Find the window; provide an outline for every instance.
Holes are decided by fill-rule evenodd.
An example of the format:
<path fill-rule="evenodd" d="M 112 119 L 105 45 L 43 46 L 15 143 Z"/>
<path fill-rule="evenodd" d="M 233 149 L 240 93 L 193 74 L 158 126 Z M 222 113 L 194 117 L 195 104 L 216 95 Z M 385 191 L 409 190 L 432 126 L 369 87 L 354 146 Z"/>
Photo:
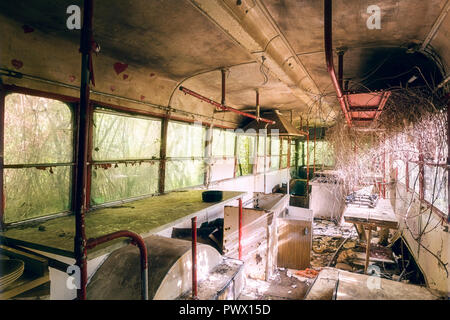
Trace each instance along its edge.
<path fill-rule="evenodd" d="M 281 163 L 280 168 L 286 168 L 288 165 L 288 152 L 289 142 L 287 138 L 283 138 L 285 139 L 281 139 Z"/>
<path fill-rule="evenodd" d="M 213 130 L 212 155 L 213 159 L 211 165 L 211 181 L 216 181 L 220 180 L 233 178 L 234 174 L 235 160 L 235 134 L 233 130 L 227 130 L 215 128 Z"/>
<path fill-rule="evenodd" d="M 194 124 L 193 125 L 169 120 L 167 138 L 167 158 L 165 176 L 165 191 L 169 191 L 188 187 L 202 185 L 204 181 L 205 165 L 204 161 L 205 145 L 205 136 L 206 132 L 205 128 L 200 125 Z"/>
<path fill-rule="evenodd" d="M 92 156 L 93 160 L 91 168 L 92 181 L 91 188 L 91 204 L 96 205 L 119 200 L 154 194 L 158 192 L 161 121 L 156 119 L 146 118 L 113 112 L 102 109 L 97 109 L 94 113 L 93 144 Z"/>
<path fill-rule="evenodd" d="M 237 134 L 237 157 L 236 176 L 243 176 L 248 175 L 253 173 L 253 169 L 255 150 L 255 145 L 256 137 L 248 135 L 241 134 Z"/>
<path fill-rule="evenodd" d="M 297 140 L 291 140 L 290 145 L 290 167 L 295 167 L 296 165 L 296 160 L 298 156 L 297 154 L 296 145 Z"/>
<path fill-rule="evenodd" d="M 215 128 L 213 130 L 212 157 L 234 157 L 235 150 L 235 135 L 233 130 L 227 130 Z"/>
<path fill-rule="evenodd" d="M 321 165 L 328 166 L 334 166 L 335 164 L 334 154 L 333 150 L 330 145 L 327 141 L 316 141 L 315 152 L 315 158 L 314 155 L 314 142 L 309 141 L 308 147 L 309 153 L 309 165 L 312 166 L 315 160 L 316 167 Z M 306 155 L 307 150 L 306 145 L 308 144 L 304 140 L 303 145 L 305 151 L 303 156 L 305 165 L 307 164 L 307 153 Z"/>
<path fill-rule="evenodd" d="M 397 181 L 406 185 L 406 165 L 404 161 L 399 159 L 395 160 L 394 161 L 394 168 L 398 169 L 397 170 Z"/>
<path fill-rule="evenodd" d="M 73 143 L 74 139 L 73 124 L 73 116 L 69 106 L 60 101 L 28 95 L 14 93 L 5 97 L 4 177 L 5 207 L 4 223 L 10 223 L 17 222 L 70 210 L 71 198 L 71 179 L 73 163 Z"/>
<path fill-rule="evenodd" d="M 261 130 L 259 131 L 258 140 L 257 160 L 256 165 L 257 163 L 257 173 L 261 173 L 264 172 L 264 165 L 266 165 L 266 169 L 269 169 L 269 162 L 270 158 L 267 156 L 270 156 L 270 137 L 266 135 L 265 131 Z M 265 154 L 264 150 L 266 150 Z"/>
<path fill-rule="evenodd" d="M 448 214 L 448 189 L 447 180 L 448 176 L 444 166 L 437 166 L 425 165 L 424 168 L 425 183 L 424 184 L 424 199 L 442 212 Z"/>
<path fill-rule="evenodd" d="M 414 162 L 409 161 L 408 166 L 408 170 L 409 170 L 408 174 L 409 186 L 409 190 L 412 190 L 418 193 L 420 193 L 419 173 L 419 164 Z"/>
<path fill-rule="evenodd" d="M 271 147 L 271 154 L 270 169 L 274 170 L 278 170 L 280 167 L 280 139 L 277 137 L 272 136 L 270 145 Z"/>

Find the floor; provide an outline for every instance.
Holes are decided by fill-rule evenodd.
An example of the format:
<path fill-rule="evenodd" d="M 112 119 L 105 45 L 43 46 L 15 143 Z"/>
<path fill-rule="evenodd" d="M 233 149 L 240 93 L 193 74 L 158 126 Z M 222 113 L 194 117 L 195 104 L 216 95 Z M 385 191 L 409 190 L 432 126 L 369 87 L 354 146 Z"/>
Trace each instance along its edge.
<path fill-rule="evenodd" d="M 309 288 L 315 280 L 315 276 L 306 277 L 296 274 L 297 270 L 278 268 L 275 272 L 273 278 L 267 281 L 247 279 L 245 287 L 240 296 L 240 300 L 302 300 L 305 296 Z M 316 219 L 313 224 L 313 249 L 311 253 L 311 270 L 320 271 L 323 267 L 327 267 L 332 260 L 338 248 L 343 242 L 348 237 L 341 249 L 355 247 L 358 237 L 357 233 L 353 225 L 343 222 L 339 226 L 333 222 L 325 220 L 318 220 Z"/>

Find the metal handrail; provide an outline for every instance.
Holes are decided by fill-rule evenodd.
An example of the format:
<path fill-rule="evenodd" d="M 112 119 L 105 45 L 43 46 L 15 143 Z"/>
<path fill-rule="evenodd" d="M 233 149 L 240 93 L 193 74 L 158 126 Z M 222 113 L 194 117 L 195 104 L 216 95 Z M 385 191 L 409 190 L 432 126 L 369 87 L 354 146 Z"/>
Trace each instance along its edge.
<path fill-rule="evenodd" d="M 87 240 L 86 249 L 92 249 L 101 244 L 123 237 L 127 237 L 132 239 L 132 243 L 138 246 L 140 251 L 141 265 L 141 295 L 143 300 L 148 300 L 148 256 L 147 249 L 144 242 L 142 237 L 139 235 L 130 231 L 122 230 L 96 238 L 91 238 Z"/>

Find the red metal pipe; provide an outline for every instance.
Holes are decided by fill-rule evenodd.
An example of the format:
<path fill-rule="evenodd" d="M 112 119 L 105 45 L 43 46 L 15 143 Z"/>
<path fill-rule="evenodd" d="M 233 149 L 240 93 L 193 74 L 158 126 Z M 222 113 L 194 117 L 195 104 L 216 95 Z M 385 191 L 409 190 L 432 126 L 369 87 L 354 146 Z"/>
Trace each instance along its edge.
<path fill-rule="evenodd" d="M 191 220 L 192 230 L 192 296 L 193 300 L 198 298 L 197 285 L 197 217 L 193 217 Z"/>
<path fill-rule="evenodd" d="M 81 277 L 80 282 L 81 286 L 77 293 L 77 298 L 81 300 L 86 300 L 87 268 L 87 257 L 86 246 L 85 223 L 85 197 L 86 175 L 87 170 L 86 166 L 87 160 L 88 128 L 87 117 L 89 101 L 91 75 L 90 64 L 91 60 L 93 32 L 92 33 L 93 15 L 93 0 L 85 0 L 83 11 L 83 27 L 81 32 L 80 47 L 80 51 L 82 55 L 81 77 L 80 92 L 78 139 L 76 172 L 76 189 L 74 202 L 75 224 L 75 230 L 74 247 L 76 263 L 80 269 Z"/>
<path fill-rule="evenodd" d="M 140 251 L 141 277 L 141 295 L 143 300 L 148 300 L 148 254 L 146 246 L 144 241 L 141 236 L 137 234 L 130 231 L 122 230 L 96 238 L 92 238 L 87 241 L 86 248 L 88 249 L 92 249 L 101 244 L 123 237 L 127 237 L 132 239 L 133 243 L 137 245 Z"/>
<path fill-rule="evenodd" d="M 205 97 L 195 92 L 184 87 L 180 86 L 179 90 L 185 93 L 195 97 L 212 105 L 224 111 L 230 111 L 250 118 L 257 119 L 257 116 L 247 113 L 241 111 L 221 104 Z M 271 124 L 275 124 L 275 121 L 266 119 L 265 118 L 261 118 L 258 120 Z"/>
<path fill-rule="evenodd" d="M 333 59 L 332 38 L 332 0 L 324 0 L 324 26 L 325 50 L 327 69 L 329 73 L 334 87 L 343 112 L 346 120 L 349 127 L 351 127 L 351 119 L 347 109 L 343 94 L 340 85 L 336 76 Z"/>
<path fill-rule="evenodd" d="M 239 233 L 238 238 L 239 236 L 238 245 L 238 256 L 239 260 L 242 260 L 242 210 L 242 198 L 239 198 Z"/>

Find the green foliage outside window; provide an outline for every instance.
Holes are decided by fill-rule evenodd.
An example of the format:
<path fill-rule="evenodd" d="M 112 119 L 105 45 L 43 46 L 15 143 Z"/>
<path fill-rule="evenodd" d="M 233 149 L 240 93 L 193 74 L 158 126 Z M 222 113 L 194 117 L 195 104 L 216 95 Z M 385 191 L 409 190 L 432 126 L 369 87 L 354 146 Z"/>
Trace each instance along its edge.
<path fill-rule="evenodd" d="M 254 156 L 255 150 L 255 145 L 256 137 L 240 134 L 237 137 L 237 159 L 236 176 L 243 176 L 248 175 L 253 173 Z"/>

